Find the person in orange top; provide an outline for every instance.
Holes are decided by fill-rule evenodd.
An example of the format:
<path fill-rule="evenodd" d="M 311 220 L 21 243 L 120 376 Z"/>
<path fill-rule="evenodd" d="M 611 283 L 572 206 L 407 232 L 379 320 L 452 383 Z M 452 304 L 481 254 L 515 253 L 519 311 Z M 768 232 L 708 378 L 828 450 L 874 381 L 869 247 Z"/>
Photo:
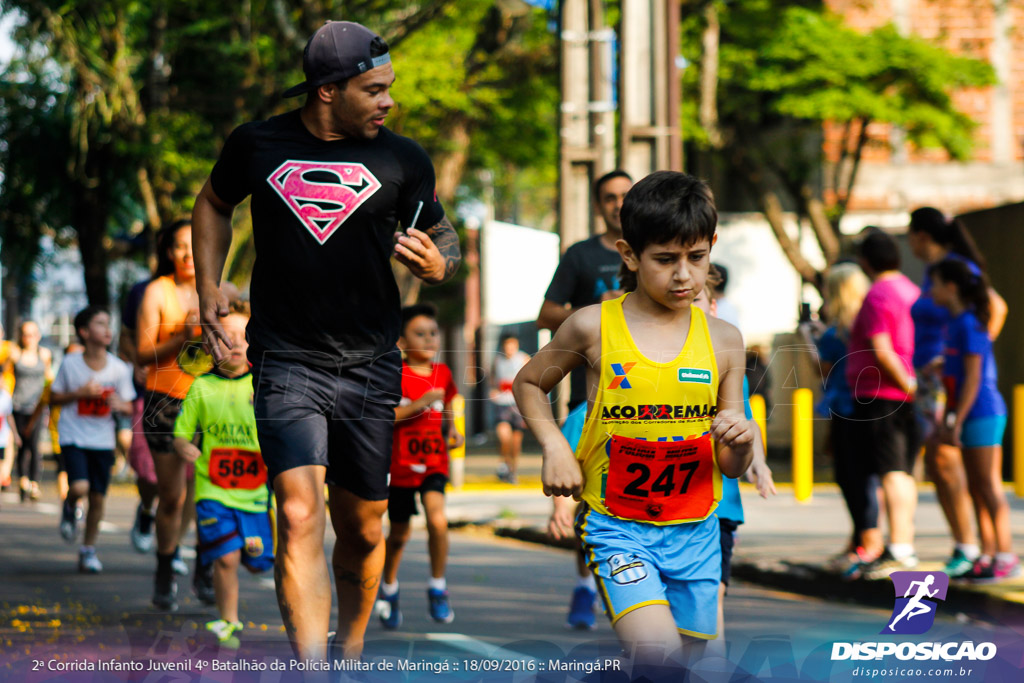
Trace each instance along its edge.
<path fill-rule="evenodd" d="M 9 341 L 3 339 L 4 333 L 3 327 L 0 325 L 0 366 L 3 370 L 0 379 L 8 393 L 13 393 L 14 382 L 13 367 L 9 361 L 13 344 Z M 4 448 L 4 454 L 0 459 L 0 486 L 5 491 L 11 484 L 11 474 L 13 467 L 16 448 L 6 448 L 7 444 L 0 444 L 0 448 Z"/>
<path fill-rule="evenodd" d="M 176 457 L 173 450 L 173 426 L 194 378 L 180 367 L 178 358 L 183 349 L 200 334 L 197 296 L 192 249 L 191 222 L 184 220 L 173 225 L 174 237 L 167 254 L 174 264 L 174 274 L 155 278 L 147 287 L 138 313 L 136 350 L 139 363 L 148 365 L 143 415 L 143 429 L 156 469 L 159 502 L 156 515 L 157 559 L 153 604 L 161 609 L 176 610 L 176 590 L 172 567 L 177 555 L 180 532 L 182 528 L 186 497 L 186 474 L 184 461 Z"/>

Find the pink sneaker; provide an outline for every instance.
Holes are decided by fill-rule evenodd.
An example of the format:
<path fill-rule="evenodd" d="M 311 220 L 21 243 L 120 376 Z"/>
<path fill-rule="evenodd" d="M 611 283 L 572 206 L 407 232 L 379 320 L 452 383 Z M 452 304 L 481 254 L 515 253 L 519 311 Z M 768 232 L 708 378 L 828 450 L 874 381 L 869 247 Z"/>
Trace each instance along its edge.
<path fill-rule="evenodd" d="M 1021 572 L 1021 564 L 1019 558 L 1014 557 L 1012 561 L 1006 562 L 997 559 L 994 563 L 993 573 L 996 580 L 1003 580 L 1020 576 Z"/>

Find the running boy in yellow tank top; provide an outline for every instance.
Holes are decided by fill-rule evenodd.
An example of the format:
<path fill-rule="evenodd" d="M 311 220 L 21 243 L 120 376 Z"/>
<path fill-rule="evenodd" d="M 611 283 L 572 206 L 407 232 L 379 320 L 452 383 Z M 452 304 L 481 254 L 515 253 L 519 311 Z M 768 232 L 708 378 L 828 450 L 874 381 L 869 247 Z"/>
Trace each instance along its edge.
<path fill-rule="evenodd" d="M 571 496 L 584 502 L 575 524 L 613 627 L 635 664 L 685 663 L 699 657 L 705 640 L 716 638 L 718 587 L 721 572 L 719 524 L 713 513 L 721 496 L 721 474 L 734 478 L 746 472 L 753 455 L 754 428 L 743 412 L 744 351 L 739 330 L 690 306 L 707 278 L 718 215 L 706 183 L 678 172 L 657 172 L 634 185 L 621 210 L 623 237 L 616 244 L 622 256 L 625 296 L 578 310 L 559 329 L 554 338 L 520 372 L 513 387 L 519 407 L 543 449 L 542 479 L 545 495 Z M 584 432 L 574 455 L 553 418 L 547 395 L 570 370 L 586 362 L 589 400 Z"/>

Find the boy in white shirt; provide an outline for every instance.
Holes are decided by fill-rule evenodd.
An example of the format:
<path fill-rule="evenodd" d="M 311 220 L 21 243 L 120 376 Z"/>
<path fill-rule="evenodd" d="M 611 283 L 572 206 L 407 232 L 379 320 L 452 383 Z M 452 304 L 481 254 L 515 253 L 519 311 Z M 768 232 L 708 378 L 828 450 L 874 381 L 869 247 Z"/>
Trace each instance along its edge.
<path fill-rule="evenodd" d="M 104 511 L 106 494 L 114 461 L 115 437 L 115 422 L 112 412 L 131 415 L 135 394 L 129 366 L 106 350 L 113 340 L 109 313 L 98 307 L 90 306 L 77 314 L 74 321 L 77 336 L 85 347 L 84 351 L 66 355 L 51 388 L 50 404 L 62 407 L 58 428 L 61 452 L 65 461 L 70 488 L 63 506 L 60 527 L 61 536 L 70 544 L 76 540 L 78 530 L 74 512 L 78 498 L 88 497 L 85 536 L 79 554 L 79 571 L 83 573 L 97 573 L 103 570 L 94 548 Z"/>

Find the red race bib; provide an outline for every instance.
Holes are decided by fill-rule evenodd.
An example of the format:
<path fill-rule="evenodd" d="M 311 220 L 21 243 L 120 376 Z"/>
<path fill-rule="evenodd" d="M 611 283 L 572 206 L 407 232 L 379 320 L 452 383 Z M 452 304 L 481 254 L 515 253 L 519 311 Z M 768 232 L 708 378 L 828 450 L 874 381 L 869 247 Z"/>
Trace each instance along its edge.
<path fill-rule="evenodd" d="M 210 459 L 209 475 L 212 483 L 219 487 L 227 489 L 255 489 L 265 484 L 267 477 L 266 467 L 259 453 L 235 448 L 215 448 L 211 450 Z"/>
<path fill-rule="evenodd" d="M 104 388 L 102 394 L 97 397 L 77 400 L 77 407 L 79 416 L 105 417 L 111 414 L 111 408 L 108 402 L 109 397 L 113 394 L 114 388 Z"/>
<path fill-rule="evenodd" d="M 447 450 L 440 431 L 436 429 L 428 429 L 404 428 L 398 431 L 399 445 L 397 460 L 398 465 L 407 468 L 418 466 L 427 470 L 444 468 L 447 458 Z"/>
<path fill-rule="evenodd" d="M 612 435 L 609 445 L 609 466 L 605 490 L 605 504 L 609 512 L 618 517 L 640 521 L 668 522 L 706 518 L 714 502 L 714 451 L 710 435 L 679 441 L 647 441 Z"/>

